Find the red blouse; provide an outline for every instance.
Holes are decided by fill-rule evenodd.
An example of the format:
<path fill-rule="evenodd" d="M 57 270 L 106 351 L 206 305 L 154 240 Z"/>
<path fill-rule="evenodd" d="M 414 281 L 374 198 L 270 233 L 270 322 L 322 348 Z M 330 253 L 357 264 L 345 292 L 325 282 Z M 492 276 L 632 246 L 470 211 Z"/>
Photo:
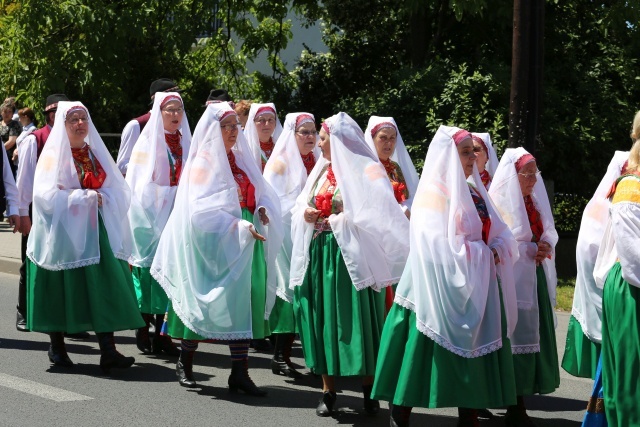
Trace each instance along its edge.
<path fill-rule="evenodd" d="M 82 189 L 99 189 L 103 184 L 107 175 L 100 163 L 90 149 L 89 145 L 85 144 L 82 148 L 71 148 L 73 159 Z"/>
<path fill-rule="evenodd" d="M 304 165 L 308 176 L 315 165 L 315 157 L 313 153 L 313 151 L 312 151 L 306 155 L 307 156 L 301 155 L 301 157 Z"/>
<path fill-rule="evenodd" d="M 487 207 L 486 203 L 478 193 L 470 186 L 471 194 L 472 198 L 477 210 L 479 216 L 482 222 L 482 239 L 488 246 L 488 238 L 490 231 L 491 225 L 491 221 Z"/>
<path fill-rule="evenodd" d="M 491 182 L 491 177 L 487 170 L 486 169 L 480 173 L 480 177 L 483 184 L 488 191 L 489 185 Z"/>
<path fill-rule="evenodd" d="M 266 163 L 270 157 L 274 148 L 275 144 L 270 136 L 270 139 L 266 142 L 260 142 L 260 147 L 262 151 L 263 151 L 265 156 L 261 156 L 262 158 L 262 170 L 263 172 L 266 164 Z"/>
<path fill-rule="evenodd" d="M 173 134 L 165 133 L 165 140 L 168 148 L 171 154 L 169 155 L 170 171 L 170 186 L 174 186 L 178 185 L 183 165 L 182 157 L 183 153 L 181 143 L 181 135 L 179 131 Z"/>
<path fill-rule="evenodd" d="M 240 169 L 236 163 L 235 155 L 231 150 L 227 154 L 230 167 L 235 180 L 238 186 L 238 195 L 241 208 L 247 208 L 253 215 L 256 208 L 255 192 L 255 188 L 250 181 L 248 176 L 244 171 Z"/>
<path fill-rule="evenodd" d="M 541 216 L 536 208 L 532 198 L 530 195 L 524 197 L 525 206 L 527 214 L 530 224 L 532 233 L 533 233 L 531 242 L 538 242 L 541 238 L 544 231 Z"/>
<path fill-rule="evenodd" d="M 389 159 L 385 160 L 380 159 L 380 161 L 384 167 L 392 185 L 393 190 L 395 199 L 399 203 L 406 201 L 409 197 L 408 189 L 399 165 Z"/>

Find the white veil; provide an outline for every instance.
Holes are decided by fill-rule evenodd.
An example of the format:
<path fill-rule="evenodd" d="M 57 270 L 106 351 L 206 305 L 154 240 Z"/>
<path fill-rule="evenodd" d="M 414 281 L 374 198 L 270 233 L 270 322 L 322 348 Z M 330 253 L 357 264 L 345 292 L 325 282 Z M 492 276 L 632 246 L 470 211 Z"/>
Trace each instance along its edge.
<path fill-rule="evenodd" d="M 601 317 L 602 311 L 602 287 L 597 287 L 594 275 L 594 271 L 599 250 L 609 218 L 609 209 L 612 203 L 607 196 L 615 181 L 620 177 L 624 164 L 628 159 L 629 151 L 616 151 L 604 175 L 593 196 L 586 206 L 583 214 L 577 242 L 576 254 L 577 274 L 572 310 L 572 314 L 580 324 L 583 332 L 588 339 L 596 343 L 601 343 L 602 337 Z M 609 265 L 606 274 L 611 266 Z"/>
<path fill-rule="evenodd" d="M 502 327 L 499 289 L 502 289 L 508 336 L 514 330 L 517 320 L 517 312 L 512 267 L 518 256 L 516 243 L 507 225 L 503 222 L 487 194 L 475 166 L 471 179 L 475 189 L 485 202 L 491 219 L 491 228 L 488 238 L 488 247 L 482 240 L 482 223 L 471 195 L 469 185 L 465 178 L 453 135 L 460 129 L 453 127 L 440 126 L 431 143 L 425 161 L 425 167 L 413 202 L 410 239 L 411 249 L 408 263 L 396 290 L 395 302 L 416 312 L 418 329 L 441 346 L 457 355 L 468 358 L 479 357 L 502 348 Z M 495 265 L 491 248 L 496 249 L 501 263 Z"/>
<path fill-rule="evenodd" d="M 300 115 L 312 115 L 308 113 L 291 113 L 286 116 L 283 131 L 277 141 L 271 156 L 267 163 L 263 174 L 265 180 L 274 190 L 280 200 L 284 236 L 282 248 L 276 258 L 277 296 L 291 303 L 293 297 L 291 289 L 286 285 L 289 283 L 292 246 L 291 231 L 291 211 L 307 180 L 307 171 L 303 163 L 299 149 L 295 138 L 296 122 Z M 316 146 L 314 153 L 316 161 L 320 158 L 320 151 Z"/>
<path fill-rule="evenodd" d="M 107 232 L 111 248 L 116 257 L 123 260 L 128 260 L 131 250 L 131 241 L 127 216 L 130 202 L 130 190 L 95 127 L 88 112 L 88 134 L 85 140 L 106 173 L 106 178 L 100 190 L 82 189 L 73 159 L 65 124 L 67 112 L 73 107 L 81 107 L 87 110 L 82 103 L 61 101 L 58 105 L 54 125 L 37 164 L 34 179 L 33 204 L 33 225 L 29 237 L 27 248 L 27 256 L 37 265 L 48 270 L 64 270 L 100 263 L 98 213 L 100 213 Z M 102 206 L 98 208 L 97 190 L 102 196 Z"/>
<path fill-rule="evenodd" d="M 362 131 L 352 118 L 342 112 L 326 120 L 330 128 L 331 161 L 338 188 L 343 198 L 344 212 L 330 215 L 329 221 L 354 286 L 359 290 L 370 286 L 377 290 L 398 282 L 404 268 L 409 250 L 409 222 L 394 197 L 390 182 L 382 165 L 366 143 Z M 308 206 L 308 197 L 328 162 L 322 158 L 316 163 L 292 211 L 292 238 L 293 242 L 290 287 L 302 285 L 309 260 L 309 247 L 314 226 L 304 221 L 304 211 Z"/>
<path fill-rule="evenodd" d="M 372 129 L 379 124 L 387 122 L 392 123 L 396 130 L 397 134 L 396 145 L 395 150 L 390 159 L 400 165 L 407 187 L 409 194 L 409 198 L 403 203 L 410 211 L 413 198 L 418 187 L 419 178 L 414 165 L 410 157 L 402 138 L 398 127 L 395 121 L 392 117 L 387 117 L 371 116 L 364 134 L 366 142 L 372 150 L 375 155 L 377 152 L 371 133 Z"/>
<path fill-rule="evenodd" d="M 477 136 L 482 139 L 485 144 L 487 148 L 488 154 L 488 161 L 484 168 L 489 172 L 492 180 L 494 176 L 498 167 L 499 161 L 489 133 L 475 133 L 474 131 L 473 135 Z"/>
<path fill-rule="evenodd" d="M 273 103 L 252 103 L 250 109 L 244 131 L 244 135 L 247 141 L 250 150 L 260 170 L 262 169 L 262 151 L 260 147 L 260 143 L 257 128 L 254 122 L 255 117 L 258 110 L 263 107 L 270 107 L 276 112 L 275 121 L 275 128 L 272 135 L 272 139 L 274 143 L 278 140 L 283 129 L 279 119 L 278 119 L 276 107 Z"/>
<path fill-rule="evenodd" d="M 539 317 L 536 268 L 534 258 L 537 252 L 537 245 L 531 241 L 532 233 L 515 165 L 520 158 L 528 153 L 523 147 L 507 149 L 504 154 L 493 178 L 489 193 L 502 218 L 509 226 L 518 244 L 519 259 L 514 265 L 514 275 L 518 305 L 518 323 L 512 338 L 512 350 L 514 354 L 540 352 L 539 333 Z M 535 205 L 540 214 L 544 230 L 540 240 L 548 242 L 554 249 L 558 239 L 547 193 L 542 179 L 538 178 L 531 195 Z M 545 273 L 551 306 L 555 308 L 557 278 L 555 264 L 555 250 L 551 259 L 545 259 L 542 264 Z"/>
<path fill-rule="evenodd" d="M 162 104 L 167 97 L 177 97 L 181 99 L 179 94 L 172 92 L 167 93 L 159 92 L 155 96 L 150 118 L 134 146 L 126 175 L 126 181 L 132 191 L 131 206 L 128 214 L 131 227 L 132 238 L 134 242 L 130 264 L 140 267 L 149 267 L 153 260 L 159 239 L 173 207 L 178 186 L 170 186 L 168 150 L 165 140 L 162 116 L 160 109 Z M 188 157 L 191 135 L 186 112 L 180 125 L 183 169 Z"/>

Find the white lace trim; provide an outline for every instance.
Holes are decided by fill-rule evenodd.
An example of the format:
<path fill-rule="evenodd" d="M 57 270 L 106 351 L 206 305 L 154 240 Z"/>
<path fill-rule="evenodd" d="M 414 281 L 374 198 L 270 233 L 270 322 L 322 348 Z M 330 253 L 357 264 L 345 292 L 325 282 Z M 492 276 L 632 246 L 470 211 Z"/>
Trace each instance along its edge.
<path fill-rule="evenodd" d="M 197 327 L 190 322 L 180 308 L 180 307 L 172 304 L 173 310 L 187 328 L 193 332 L 207 339 L 222 340 L 233 340 L 252 339 L 252 331 L 222 332 L 212 332 L 203 330 Z M 166 280 L 159 270 L 151 268 L 150 273 L 162 287 L 171 301 L 171 294 Z"/>
<path fill-rule="evenodd" d="M 473 350 L 465 350 L 453 345 L 452 343 L 435 332 L 419 319 L 417 319 L 417 329 L 437 344 L 449 351 L 459 356 L 466 358 L 474 358 L 481 357 L 496 351 L 502 348 L 502 339 L 500 338 L 493 342 Z M 403 297 L 397 294 L 393 302 L 405 308 L 415 312 L 415 307 L 414 303 Z"/>
<path fill-rule="evenodd" d="M 48 264 L 41 264 L 37 262 L 34 258 L 32 253 L 27 253 L 28 258 L 36 265 L 41 268 L 52 271 L 70 270 L 71 269 L 84 267 L 92 265 L 100 264 L 100 256 L 88 259 L 70 262 L 66 263 Z"/>
<path fill-rule="evenodd" d="M 154 257 L 152 257 L 142 260 L 131 255 L 126 259 L 125 259 L 127 262 L 133 266 L 142 268 L 146 268 L 151 267 Z"/>
<path fill-rule="evenodd" d="M 381 283 L 376 283 L 373 287 L 375 290 L 380 291 L 385 288 L 396 284 L 399 282 L 399 278 L 395 279 L 392 279 L 388 281 L 385 281 Z"/>
<path fill-rule="evenodd" d="M 371 287 L 376 284 L 374 276 L 364 280 L 357 283 L 353 282 L 353 286 L 355 287 L 357 291 L 360 291 L 369 287 Z"/>
<path fill-rule="evenodd" d="M 288 303 L 293 303 L 293 299 L 289 297 L 285 291 L 278 289 L 276 292 L 276 296 Z"/>
<path fill-rule="evenodd" d="M 128 263 L 130 258 L 129 254 L 121 253 L 123 252 L 115 253 L 114 251 L 114 256 L 118 259 L 119 259 Z"/>
<path fill-rule="evenodd" d="M 538 344 L 534 345 L 512 345 L 512 353 L 515 354 L 528 354 L 539 353 L 540 351 L 540 346 L 541 345 Z"/>
<path fill-rule="evenodd" d="M 581 327 L 582 331 L 583 334 L 592 342 L 599 344 L 601 343 L 601 340 L 596 339 L 588 331 L 586 320 L 578 310 L 577 308 L 573 307 L 572 308 L 571 315 L 578 321 Z"/>

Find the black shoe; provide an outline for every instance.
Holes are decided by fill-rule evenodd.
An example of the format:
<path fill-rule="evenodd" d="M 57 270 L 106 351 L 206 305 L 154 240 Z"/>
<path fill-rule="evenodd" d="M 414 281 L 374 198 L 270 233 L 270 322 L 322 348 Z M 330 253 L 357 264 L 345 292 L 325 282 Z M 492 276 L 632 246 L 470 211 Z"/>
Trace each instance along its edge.
<path fill-rule="evenodd" d="M 324 391 L 322 396 L 316 409 L 316 414 L 321 417 L 328 417 L 332 415 L 334 406 L 337 399 L 336 393 L 331 391 Z"/>
<path fill-rule="evenodd" d="M 366 413 L 370 415 L 375 415 L 379 412 L 380 406 L 379 401 L 375 400 L 370 397 L 372 389 L 372 385 L 364 385 L 362 386 L 364 398 L 364 408 Z"/>
<path fill-rule="evenodd" d="M 65 346 L 63 333 L 59 332 L 53 332 L 49 333 L 50 339 L 50 347 L 48 351 L 48 355 L 50 362 L 56 366 L 65 367 L 71 367 L 74 365 L 68 356 Z"/>
<path fill-rule="evenodd" d="M 257 387 L 248 374 L 248 367 L 246 359 L 241 361 L 232 361 L 232 372 L 228 379 L 229 392 L 235 393 L 240 390 L 249 395 L 256 396 L 267 396 L 267 391 Z"/>
<path fill-rule="evenodd" d="M 390 402 L 390 427 L 409 427 L 409 420 L 412 408 L 412 407 L 393 405 Z"/>
<path fill-rule="evenodd" d="M 291 344 L 293 340 L 290 339 L 294 334 L 272 334 L 275 342 L 275 350 L 273 359 L 271 361 L 271 372 L 277 375 L 281 373 L 289 378 L 299 379 L 303 377 L 303 375 L 295 369 L 290 359 L 291 349 Z"/>
<path fill-rule="evenodd" d="M 100 368 L 105 374 L 109 374 L 111 368 L 124 369 L 131 367 L 135 361 L 135 357 L 125 357 L 116 350 L 113 332 L 109 333 L 97 333 L 97 335 L 101 353 L 100 362 Z"/>
<path fill-rule="evenodd" d="M 181 360 L 178 360 L 176 367 L 176 374 L 179 378 L 179 384 L 184 387 L 193 388 L 197 387 L 197 383 L 193 377 L 192 366 L 185 366 Z M 187 353 L 193 353 L 192 351 Z M 180 358 L 183 359 L 183 357 Z"/>
<path fill-rule="evenodd" d="M 278 360 L 275 356 L 271 361 L 271 367 L 272 373 L 277 375 L 282 374 L 285 376 L 295 379 L 299 379 L 303 377 L 303 374 L 298 371 L 294 368 L 290 366 L 283 360 Z"/>
<path fill-rule="evenodd" d="M 478 416 L 478 418 L 486 419 L 490 419 L 494 418 L 494 414 L 487 409 L 479 409 L 477 410 Z"/>
<path fill-rule="evenodd" d="M 20 311 L 17 311 L 16 318 L 16 328 L 18 331 L 25 332 L 30 332 L 30 331 L 27 327 L 25 317 Z"/>
<path fill-rule="evenodd" d="M 152 341 L 152 354 L 159 354 L 164 353 L 169 356 L 180 356 L 180 351 L 173 342 L 169 336 L 159 336 L 156 334 Z"/>
<path fill-rule="evenodd" d="M 72 333 L 64 333 L 64 336 L 68 338 L 80 340 L 85 340 L 90 339 L 91 335 L 87 332 L 82 331 L 84 332 Z"/>
<path fill-rule="evenodd" d="M 150 327 L 146 326 L 135 330 L 136 346 L 142 354 L 152 354 L 152 346 L 151 341 L 149 337 L 149 328 Z"/>
<path fill-rule="evenodd" d="M 273 350 L 269 341 L 265 338 L 261 339 L 251 340 L 250 345 L 250 347 L 255 349 L 258 352 L 264 352 L 269 353 Z"/>

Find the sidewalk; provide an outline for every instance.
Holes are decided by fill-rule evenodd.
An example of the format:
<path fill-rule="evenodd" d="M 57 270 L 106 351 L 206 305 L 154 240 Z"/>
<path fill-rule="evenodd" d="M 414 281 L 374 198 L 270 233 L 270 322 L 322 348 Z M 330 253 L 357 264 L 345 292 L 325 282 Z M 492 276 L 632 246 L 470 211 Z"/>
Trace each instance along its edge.
<path fill-rule="evenodd" d="M 21 246 L 21 233 L 12 234 L 12 230 L 7 222 L 0 222 L 0 272 L 10 274 L 18 275 L 21 264 L 20 250 Z"/>

